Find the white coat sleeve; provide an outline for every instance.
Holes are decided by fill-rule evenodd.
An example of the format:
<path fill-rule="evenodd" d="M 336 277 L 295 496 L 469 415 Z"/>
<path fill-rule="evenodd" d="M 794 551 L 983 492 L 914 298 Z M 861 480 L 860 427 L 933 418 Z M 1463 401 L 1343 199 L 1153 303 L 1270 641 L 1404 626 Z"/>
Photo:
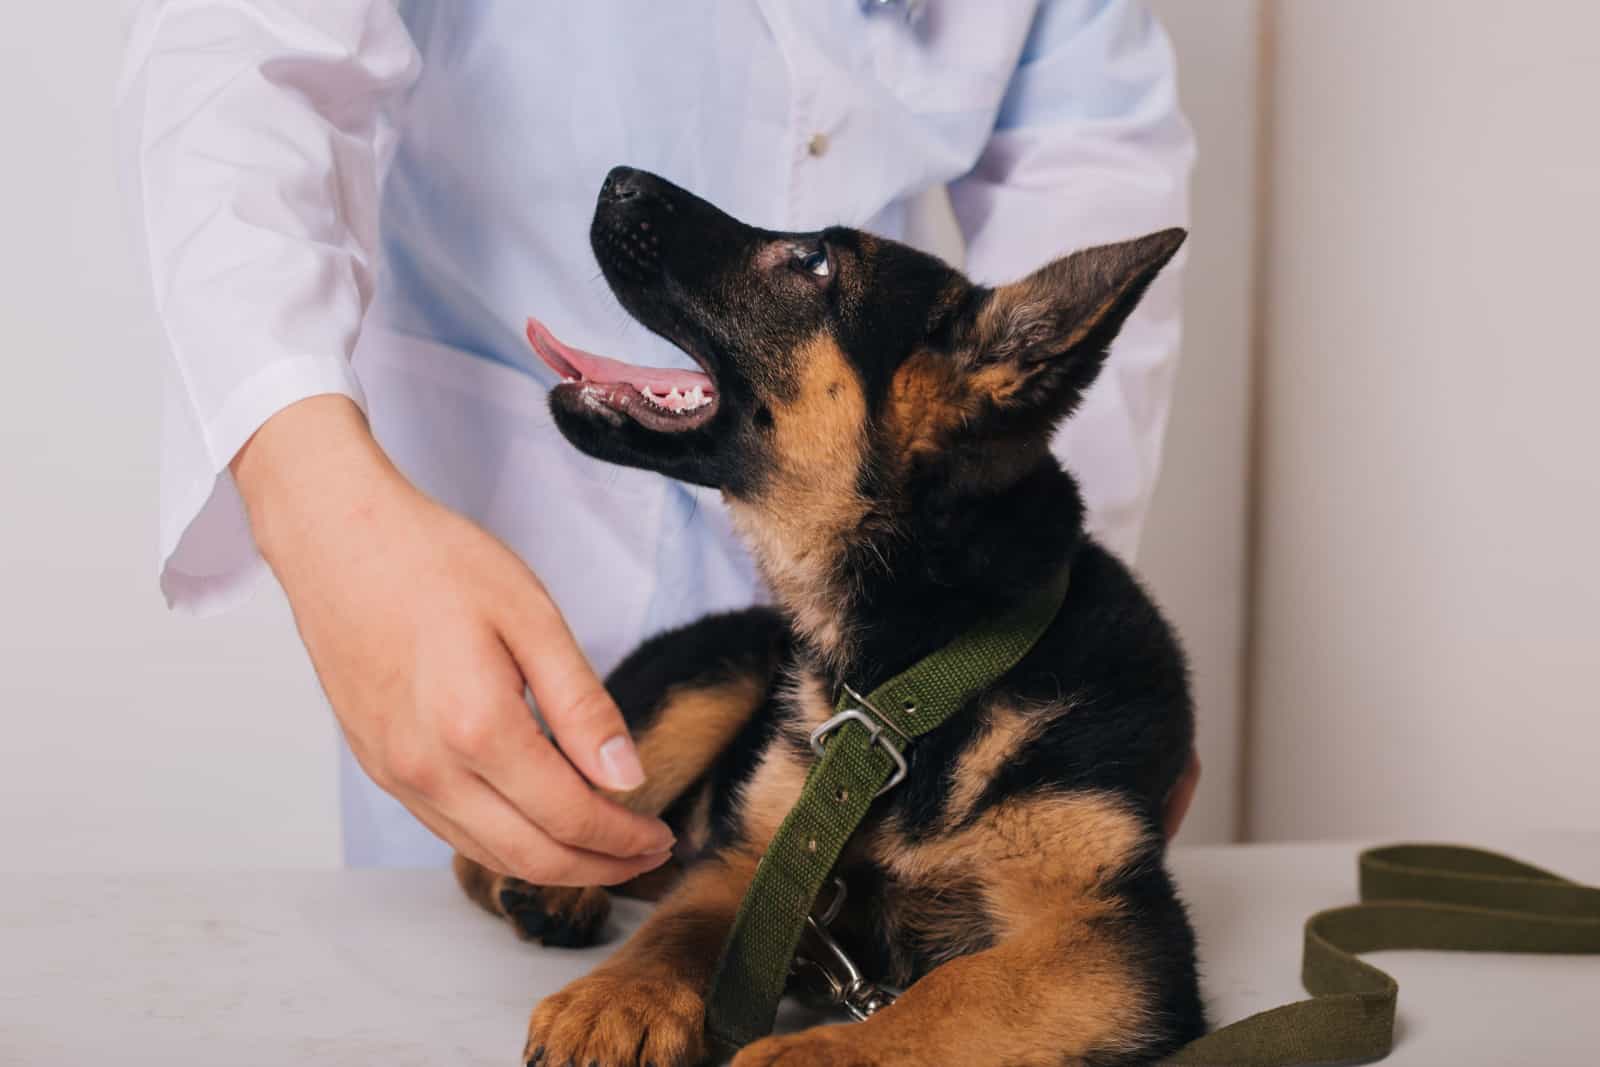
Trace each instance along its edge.
<path fill-rule="evenodd" d="M 1193 140 L 1177 100 L 1173 52 L 1163 29 L 1141 4 L 1127 0 L 1046 0 L 1036 16 L 991 138 L 973 171 L 950 187 L 952 206 L 967 243 L 967 270 L 975 280 L 993 284 L 1013 280 L 1065 253 L 1186 223 Z M 1122 558 L 1132 560 L 1156 479 L 1180 340 L 1181 253 L 1153 285 L 1119 336 L 1102 374 L 1057 437 L 1054 449 L 1081 483 L 1091 532 Z"/>
<path fill-rule="evenodd" d="M 148 273 L 165 342 L 160 524 L 160 585 L 170 605 L 199 612 L 219 610 L 240 598 L 261 566 L 227 465 L 251 434 L 273 414 L 301 398 L 339 393 L 365 403 L 348 361 L 373 291 L 380 175 L 391 139 L 383 123 L 384 104 L 413 81 L 420 64 L 412 41 L 390 0 L 147 0 L 130 11 L 126 58 L 117 99 L 120 165 L 131 228 Z"/>

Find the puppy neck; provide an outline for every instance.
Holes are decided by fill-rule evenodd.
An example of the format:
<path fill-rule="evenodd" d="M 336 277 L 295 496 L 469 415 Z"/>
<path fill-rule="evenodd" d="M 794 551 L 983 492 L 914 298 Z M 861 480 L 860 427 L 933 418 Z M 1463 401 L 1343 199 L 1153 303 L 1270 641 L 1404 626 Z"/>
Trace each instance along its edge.
<path fill-rule="evenodd" d="M 983 618 L 1002 613 L 1067 564 L 1083 540 L 1083 505 L 1074 480 L 1048 455 L 1022 477 L 1002 486 L 934 479 L 902 488 L 892 503 L 863 494 L 851 508 L 784 509 L 790 521 L 776 521 L 768 508 L 731 501 L 731 510 L 776 601 L 787 614 L 812 666 L 835 688 L 846 682 L 864 693 L 949 642 Z"/>

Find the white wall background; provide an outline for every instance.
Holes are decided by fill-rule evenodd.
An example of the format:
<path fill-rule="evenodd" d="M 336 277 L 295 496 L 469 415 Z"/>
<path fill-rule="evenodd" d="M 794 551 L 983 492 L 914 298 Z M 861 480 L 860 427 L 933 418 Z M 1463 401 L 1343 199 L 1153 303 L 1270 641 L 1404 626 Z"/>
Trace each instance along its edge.
<path fill-rule="evenodd" d="M 1276 3 L 1264 314 L 1250 829 L 1261 838 L 1407 834 L 1468 836 L 1501 826 L 1600 826 L 1600 694 L 1600 335 L 1595 314 L 1600 283 L 1600 6 L 1588 0 L 1498 3 L 1493 0 L 1346 0 L 1340 3 Z"/>
<path fill-rule="evenodd" d="M 1201 788 L 1182 834 L 1186 843 L 1236 840 L 1242 815 L 1243 648 L 1246 631 L 1248 478 L 1250 429 L 1253 259 L 1256 240 L 1259 3 L 1255 0 L 1159 0 L 1151 5 L 1166 25 L 1179 58 L 1180 92 L 1200 148 L 1192 185 L 1192 222 L 1185 287 L 1183 350 L 1161 474 L 1140 550 L 1139 569 L 1181 633 L 1190 658 L 1199 727 L 1197 745 L 1203 766 Z"/>
<path fill-rule="evenodd" d="M 268 588 L 240 613 L 203 623 L 166 613 L 155 583 L 156 436 L 158 425 L 158 334 L 128 248 L 113 176 L 111 106 L 121 44 L 118 4 L 101 0 L 58 0 L 26 7 L 25 31 L 0 34 L 0 123 L 9 146 L 0 176 L 0 293 L 0 367 L 0 711 L 0 869 L 110 870 L 336 863 L 339 856 L 331 727 L 280 597 Z"/>

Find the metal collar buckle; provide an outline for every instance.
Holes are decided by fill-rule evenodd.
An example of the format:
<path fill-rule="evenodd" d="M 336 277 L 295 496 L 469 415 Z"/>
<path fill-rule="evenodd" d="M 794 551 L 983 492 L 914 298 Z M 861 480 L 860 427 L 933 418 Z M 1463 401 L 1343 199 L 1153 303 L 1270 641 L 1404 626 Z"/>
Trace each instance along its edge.
<path fill-rule="evenodd" d="M 880 797 L 902 782 L 908 774 L 908 764 L 900 750 L 885 738 L 886 733 L 893 733 L 908 747 L 911 739 L 895 726 L 883 712 L 846 684 L 843 691 L 859 704 L 860 708 L 849 708 L 836 714 L 814 729 L 809 736 L 810 746 L 819 759 L 825 754 L 823 743 L 827 736 L 847 722 L 858 722 L 869 732 L 870 742 L 876 744 L 889 755 L 896 767 L 889 781 L 874 795 Z"/>
<path fill-rule="evenodd" d="M 842 908 L 846 895 L 845 883 L 836 876 L 832 881 L 836 893 L 820 917 L 807 915 L 807 935 L 791 967 L 790 975 L 804 983 L 802 992 L 810 994 L 828 1007 L 842 1008 L 858 1021 L 863 1021 L 895 1001 L 896 993 L 867 980 L 827 929 Z M 806 954 L 805 948 L 822 950 Z"/>

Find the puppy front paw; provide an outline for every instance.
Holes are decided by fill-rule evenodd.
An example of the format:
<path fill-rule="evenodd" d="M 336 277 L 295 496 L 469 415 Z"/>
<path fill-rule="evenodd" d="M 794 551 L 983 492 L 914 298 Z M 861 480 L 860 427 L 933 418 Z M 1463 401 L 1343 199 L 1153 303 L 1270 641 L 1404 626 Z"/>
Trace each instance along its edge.
<path fill-rule="evenodd" d="M 562 947 L 585 947 L 597 941 L 610 909 L 610 896 L 605 890 L 597 887 L 540 887 L 490 869 L 463 855 L 456 854 L 453 864 L 455 876 L 465 894 L 486 911 L 509 921 L 521 939 Z"/>
<path fill-rule="evenodd" d="M 530 1067 L 682 1067 L 700 1063 L 705 1054 L 703 1038 L 704 1001 L 700 991 L 671 975 L 624 975 L 596 973 L 576 981 L 539 1004 L 531 1017 L 523 1061 Z"/>
<path fill-rule="evenodd" d="M 500 879 L 495 893 L 500 912 L 509 920 L 520 938 L 553 947 L 586 947 L 595 943 L 610 909 L 609 893 L 599 887 L 541 887 L 507 876 Z"/>

